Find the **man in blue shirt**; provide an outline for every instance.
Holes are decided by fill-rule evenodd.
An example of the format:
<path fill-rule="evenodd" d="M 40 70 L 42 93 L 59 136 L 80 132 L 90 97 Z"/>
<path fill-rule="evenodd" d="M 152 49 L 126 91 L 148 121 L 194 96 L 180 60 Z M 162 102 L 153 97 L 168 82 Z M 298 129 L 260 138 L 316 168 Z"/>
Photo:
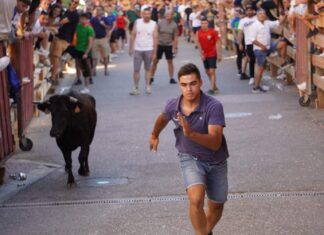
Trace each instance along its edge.
<path fill-rule="evenodd" d="M 227 148 L 226 140 L 223 134 L 223 129 L 225 126 L 225 119 L 222 104 L 212 97 L 205 95 L 201 90 L 202 82 L 199 70 L 194 64 L 186 64 L 178 71 L 178 79 L 179 85 L 182 95 L 168 102 L 163 112 L 158 116 L 150 138 L 150 147 L 151 151 L 156 151 L 159 143 L 159 136 L 162 130 L 167 126 L 168 122 L 172 120 L 175 125 L 174 131 L 176 139 L 176 146 L 184 179 L 189 201 L 189 212 L 192 225 L 196 234 L 202 235 L 211 234 L 213 229 L 220 219 L 222 215 L 224 204 L 227 199 L 228 190 L 227 171 L 227 159 L 229 155 Z M 208 209 L 205 213 L 204 206 L 205 192 L 208 197 Z"/>
<path fill-rule="evenodd" d="M 109 47 L 107 37 L 107 31 L 108 31 L 110 27 L 109 26 L 110 23 L 106 17 L 104 17 L 104 10 L 103 6 L 97 6 L 96 9 L 96 16 L 92 18 L 90 22 L 95 32 L 95 37 L 93 46 L 93 50 L 92 52 L 94 65 L 93 66 L 93 75 L 96 76 L 97 57 L 98 53 L 99 52 L 104 63 L 104 73 L 106 77 L 108 74 L 108 69 L 107 69 L 109 53 Z"/>

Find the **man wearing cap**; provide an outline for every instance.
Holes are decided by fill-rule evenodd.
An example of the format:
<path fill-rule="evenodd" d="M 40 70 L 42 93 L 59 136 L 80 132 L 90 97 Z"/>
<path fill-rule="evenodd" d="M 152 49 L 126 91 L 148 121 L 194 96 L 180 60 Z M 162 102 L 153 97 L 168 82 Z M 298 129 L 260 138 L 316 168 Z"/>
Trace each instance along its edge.
<path fill-rule="evenodd" d="M 218 35 L 217 31 L 213 29 L 208 27 L 209 26 L 207 18 L 202 16 L 201 19 L 201 29 L 197 32 L 196 39 L 197 44 L 199 49 L 201 58 L 203 62 L 206 73 L 210 81 L 211 88 L 208 92 L 209 95 L 214 95 L 218 93 L 218 88 L 216 84 L 216 63 L 221 61 L 221 42 Z"/>
<path fill-rule="evenodd" d="M 252 25 L 256 20 L 256 18 L 253 7 L 250 3 L 246 7 L 246 17 L 240 20 L 238 27 L 238 39 L 239 49 L 244 52 L 244 46 L 243 42 L 245 42 L 245 47 L 249 62 L 250 79 L 249 84 L 253 86 L 254 80 L 255 62 L 255 58 L 253 50 L 253 44 L 251 39 Z M 245 73 L 241 73 L 241 80 L 249 79 L 248 78 L 248 77 Z M 244 36 L 244 41 L 243 39 Z"/>
<path fill-rule="evenodd" d="M 156 56 L 157 49 L 158 35 L 156 22 L 151 20 L 151 8 L 147 6 L 142 6 L 141 12 L 142 18 L 136 20 L 132 33 L 130 37 L 129 55 L 134 57 L 134 68 L 133 79 L 134 85 L 130 95 L 138 95 L 140 94 L 139 90 L 140 72 L 142 62 L 144 61 L 145 75 L 145 85 L 146 83 L 145 92 L 147 94 L 151 94 L 150 78 L 151 66 L 152 60 L 155 60 Z"/>

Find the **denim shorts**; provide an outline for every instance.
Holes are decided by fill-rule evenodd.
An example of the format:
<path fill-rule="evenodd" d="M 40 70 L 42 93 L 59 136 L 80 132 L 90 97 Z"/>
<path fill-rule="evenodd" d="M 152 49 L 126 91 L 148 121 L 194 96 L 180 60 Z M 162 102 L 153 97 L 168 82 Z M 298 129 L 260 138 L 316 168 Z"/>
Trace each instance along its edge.
<path fill-rule="evenodd" d="M 265 66 L 266 64 L 266 59 L 268 55 L 276 51 L 277 43 L 273 42 L 272 41 L 269 49 L 265 51 L 256 49 L 255 51 L 254 49 L 254 53 L 256 60 L 258 66 Z"/>
<path fill-rule="evenodd" d="M 186 190 L 192 186 L 197 185 L 204 185 L 206 189 L 207 198 L 217 203 L 225 203 L 227 200 L 228 190 L 227 167 L 227 160 L 217 163 L 211 163 L 199 160 L 195 157 L 189 154 L 179 153 L 178 155 L 180 159 L 180 166 L 184 180 Z"/>

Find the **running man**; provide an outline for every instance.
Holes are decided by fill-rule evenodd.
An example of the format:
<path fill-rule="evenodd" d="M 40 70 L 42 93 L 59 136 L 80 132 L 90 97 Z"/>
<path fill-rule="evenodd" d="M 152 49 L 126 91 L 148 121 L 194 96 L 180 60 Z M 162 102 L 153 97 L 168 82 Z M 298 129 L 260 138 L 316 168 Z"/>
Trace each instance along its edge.
<path fill-rule="evenodd" d="M 175 126 L 174 130 L 179 159 L 189 201 L 189 213 L 192 225 L 196 235 L 211 235 L 213 229 L 221 218 L 223 210 L 224 204 L 227 200 L 228 189 L 227 170 L 227 159 L 229 155 L 227 148 L 226 140 L 223 134 L 223 129 L 225 126 L 225 121 L 223 107 L 221 103 L 212 97 L 205 94 L 201 91 L 202 82 L 199 70 L 194 64 L 186 64 L 178 71 L 178 79 L 181 96 L 168 102 L 163 112 L 158 117 L 155 123 L 150 139 L 150 151 L 157 151 L 159 140 L 159 135 L 171 120 L 174 122 Z M 204 211 L 204 205 L 205 193 L 208 197 L 208 210 Z"/>
<path fill-rule="evenodd" d="M 217 31 L 209 27 L 208 21 L 206 17 L 201 17 L 201 29 L 197 32 L 196 39 L 197 43 L 204 66 L 206 73 L 210 81 L 211 88 L 208 92 L 209 95 L 214 95 L 219 92 L 218 88 L 216 84 L 216 72 L 217 62 L 220 62 L 222 57 L 222 48 Z"/>

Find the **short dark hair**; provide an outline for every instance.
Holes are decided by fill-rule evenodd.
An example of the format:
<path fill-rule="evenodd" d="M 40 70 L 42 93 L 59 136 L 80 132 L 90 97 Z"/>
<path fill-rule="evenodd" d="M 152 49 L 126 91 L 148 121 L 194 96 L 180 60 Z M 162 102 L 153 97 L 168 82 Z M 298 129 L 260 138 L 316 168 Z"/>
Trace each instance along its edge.
<path fill-rule="evenodd" d="M 189 75 L 191 74 L 195 74 L 199 79 L 200 81 L 201 79 L 201 77 L 200 72 L 197 66 L 192 63 L 188 63 L 188 64 L 183 65 L 180 69 L 178 73 L 178 80 L 179 80 L 181 76 Z"/>
<path fill-rule="evenodd" d="M 31 5 L 31 0 L 19 0 L 19 1 L 24 3 L 25 4 L 29 6 Z"/>
<path fill-rule="evenodd" d="M 80 15 L 80 19 L 81 17 L 84 18 L 90 19 L 90 17 L 89 13 L 83 12 L 85 13 L 81 13 Z"/>

